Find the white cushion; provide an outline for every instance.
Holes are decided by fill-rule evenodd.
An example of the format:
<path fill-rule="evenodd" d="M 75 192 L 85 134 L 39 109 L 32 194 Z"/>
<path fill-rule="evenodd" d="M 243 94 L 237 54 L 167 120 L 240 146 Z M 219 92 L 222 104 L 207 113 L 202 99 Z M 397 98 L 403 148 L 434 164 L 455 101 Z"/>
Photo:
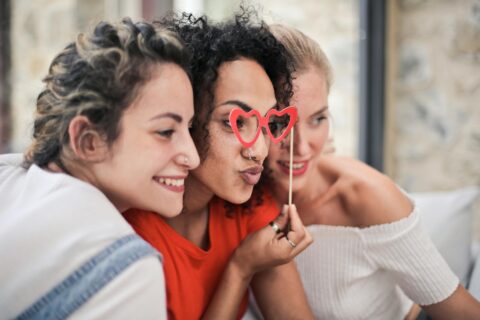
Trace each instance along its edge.
<path fill-rule="evenodd" d="M 480 189 L 477 187 L 468 187 L 452 191 L 446 192 L 414 193 L 410 194 L 416 204 L 420 208 L 421 214 L 421 220 L 424 226 L 429 233 L 434 243 L 451 268 L 458 277 L 463 285 L 467 284 L 468 273 L 472 262 L 471 250 L 472 236 L 473 204 L 480 194 Z"/>

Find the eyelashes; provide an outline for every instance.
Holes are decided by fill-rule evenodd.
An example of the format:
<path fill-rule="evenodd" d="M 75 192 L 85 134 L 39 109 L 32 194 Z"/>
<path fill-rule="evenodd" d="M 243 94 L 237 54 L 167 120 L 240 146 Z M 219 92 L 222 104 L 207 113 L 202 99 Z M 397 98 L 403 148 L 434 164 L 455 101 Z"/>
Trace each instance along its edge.
<path fill-rule="evenodd" d="M 321 115 L 323 116 L 318 116 L 313 119 L 312 118 L 311 124 L 316 125 L 320 125 L 323 121 L 329 119 L 327 118 L 329 117 Z"/>
<path fill-rule="evenodd" d="M 224 127 L 225 127 L 231 130 L 232 128 L 231 124 L 230 123 L 229 119 L 223 119 L 221 121 Z M 237 121 L 237 127 L 240 129 L 244 127 L 244 121 L 243 121 L 239 119 Z"/>
<path fill-rule="evenodd" d="M 176 130 L 170 129 L 168 130 L 156 131 L 155 133 L 160 136 L 164 138 L 168 138 L 167 139 L 171 138 L 175 131 Z"/>

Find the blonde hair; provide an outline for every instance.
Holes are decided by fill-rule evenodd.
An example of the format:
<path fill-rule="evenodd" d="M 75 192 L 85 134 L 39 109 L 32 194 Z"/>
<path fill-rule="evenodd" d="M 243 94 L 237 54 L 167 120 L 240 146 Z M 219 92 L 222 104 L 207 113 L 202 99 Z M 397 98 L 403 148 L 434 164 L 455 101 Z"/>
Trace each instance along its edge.
<path fill-rule="evenodd" d="M 306 71 L 309 67 L 313 66 L 319 69 L 324 75 L 327 87 L 327 92 L 329 92 L 333 81 L 333 74 L 331 65 L 326 55 L 317 42 L 300 31 L 294 28 L 278 24 L 274 24 L 269 27 L 272 33 L 284 46 L 292 57 L 294 67 L 296 72 L 301 72 Z"/>
<path fill-rule="evenodd" d="M 52 60 L 48 74 L 44 79 L 45 87 L 38 97 L 33 129 L 33 141 L 26 152 L 24 166 L 27 167 L 34 163 L 42 168 L 52 162 L 61 165 L 63 156 L 70 139 L 68 132 L 69 125 L 74 116 L 81 115 L 87 117 L 97 131 L 109 145 L 119 136 L 119 122 L 123 112 L 137 96 L 139 87 L 149 79 L 154 65 L 168 62 L 177 64 L 188 74 L 189 55 L 183 44 L 174 33 L 145 22 L 133 23 L 128 17 L 117 24 L 99 22 L 91 33 L 80 35 Z"/>

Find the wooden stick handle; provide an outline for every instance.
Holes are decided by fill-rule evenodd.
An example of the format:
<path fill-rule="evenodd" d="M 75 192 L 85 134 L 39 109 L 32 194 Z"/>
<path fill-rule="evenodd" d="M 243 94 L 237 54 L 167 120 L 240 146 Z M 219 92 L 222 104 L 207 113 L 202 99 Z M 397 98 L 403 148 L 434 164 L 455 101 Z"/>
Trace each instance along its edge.
<path fill-rule="evenodd" d="M 292 203 L 292 183 L 293 177 L 292 173 L 293 169 L 293 153 L 294 133 L 294 127 L 292 127 L 290 135 L 290 151 L 289 170 L 289 187 L 288 200 L 288 204 L 291 205 Z"/>

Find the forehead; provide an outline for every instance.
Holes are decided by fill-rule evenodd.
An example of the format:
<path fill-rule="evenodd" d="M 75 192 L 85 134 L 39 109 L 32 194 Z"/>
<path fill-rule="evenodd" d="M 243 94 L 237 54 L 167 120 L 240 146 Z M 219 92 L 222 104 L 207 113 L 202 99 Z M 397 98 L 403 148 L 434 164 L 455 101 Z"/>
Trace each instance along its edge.
<path fill-rule="evenodd" d="M 293 86 L 294 93 L 291 101 L 293 105 L 297 106 L 299 113 L 308 109 L 311 111 L 315 111 L 324 106 L 328 105 L 328 93 L 326 80 L 324 74 L 319 70 L 315 68 L 310 68 L 305 71 L 294 75 Z"/>
<path fill-rule="evenodd" d="M 130 108 L 129 106 L 124 114 L 135 114 L 138 116 L 150 116 L 159 112 L 174 112 L 180 115 L 190 117 L 193 113 L 193 96 L 191 84 L 186 73 L 178 66 L 172 63 L 166 63 L 164 64 L 158 64 L 154 66 L 149 80 L 142 85 L 139 89 L 136 97 Z"/>
<path fill-rule="evenodd" d="M 242 102 L 258 110 L 261 114 L 265 113 L 276 104 L 276 100 L 273 86 L 268 76 L 263 68 L 256 61 L 245 59 L 241 59 L 224 63 L 219 67 L 218 76 L 214 90 L 214 105 L 217 106 L 225 102 L 234 100 Z"/>

